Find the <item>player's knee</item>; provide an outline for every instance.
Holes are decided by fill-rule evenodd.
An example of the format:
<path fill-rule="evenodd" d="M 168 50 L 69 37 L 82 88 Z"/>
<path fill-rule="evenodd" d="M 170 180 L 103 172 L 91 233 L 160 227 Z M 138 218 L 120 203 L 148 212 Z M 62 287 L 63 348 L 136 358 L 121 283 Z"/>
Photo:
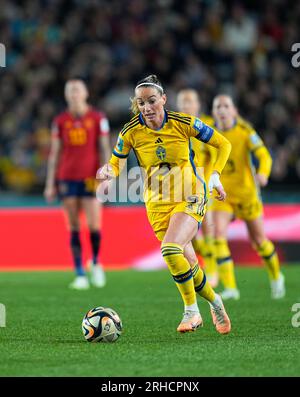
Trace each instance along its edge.
<path fill-rule="evenodd" d="M 94 222 L 87 222 L 88 230 L 89 228 L 90 233 L 100 233 L 100 229 L 98 224 Z"/>
<path fill-rule="evenodd" d="M 275 250 L 275 247 L 273 243 L 269 239 L 265 238 L 260 244 L 255 247 L 257 248 L 255 248 L 258 254 L 259 255 L 264 258 L 266 259 L 274 254 Z"/>
<path fill-rule="evenodd" d="M 253 237 L 250 239 L 251 246 L 252 246 L 254 250 L 258 251 L 259 249 L 262 245 L 265 240 L 266 240 L 264 236 L 258 236 L 260 235 Z"/>
<path fill-rule="evenodd" d="M 214 238 L 217 239 L 222 239 L 226 238 L 226 231 L 224 231 L 224 229 L 220 226 L 216 224 L 215 226 L 214 224 Z"/>
<path fill-rule="evenodd" d="M 228 242 L 226 238 L 222 236 L 218 237 L 217 237 L 213 240 L 214 246 L 219 246 L 228 245 Z"/>
<path fill-rule="evenodd" d="M 195 253 L 187 251 L 184 251 L 184 255 L 187 260 L 188 261 L 190 265 L 194 265 L 197 261 L 197 257 L 196 257 Z"/>
<path fill-rule="evenodd" d="M 74 216 L 75 217 L 70 217 L 69 215 L 69 220 L 68 218 L 70 230 L 76 231 L 80 229 L 80 225 L 79 220 L 78 218 Z"/>

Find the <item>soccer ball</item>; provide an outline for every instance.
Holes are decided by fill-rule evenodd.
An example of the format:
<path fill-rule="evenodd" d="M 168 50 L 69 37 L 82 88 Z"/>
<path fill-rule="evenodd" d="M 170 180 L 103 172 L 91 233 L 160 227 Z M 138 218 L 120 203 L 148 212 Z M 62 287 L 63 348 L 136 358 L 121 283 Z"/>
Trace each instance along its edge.
<path fill-rule="evenodd" d="M 97 307 L 88 311 L 84 317 L 82 323 L 82 328 L 83 334 L 86 340 L 90 342 L 115 342 L 120 336 L 122 332 L 122 322 L 120 318 L 116 312 L 110 308 L 101 307 Z"/>

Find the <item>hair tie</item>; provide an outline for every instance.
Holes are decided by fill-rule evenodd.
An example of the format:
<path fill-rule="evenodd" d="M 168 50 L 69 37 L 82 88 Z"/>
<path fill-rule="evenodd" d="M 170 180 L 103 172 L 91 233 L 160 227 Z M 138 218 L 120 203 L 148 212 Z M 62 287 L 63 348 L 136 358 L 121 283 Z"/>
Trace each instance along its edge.
<path fill-rule="evenodd" d="M 157 84 L 150 82 L 144 82 L 139 84 L 138 84 L 135 89 L 139 88 L 141 86 L 150 85 L 154 86 L 159 89 L 162 93 L 164 92 L 162 87 Z"/>

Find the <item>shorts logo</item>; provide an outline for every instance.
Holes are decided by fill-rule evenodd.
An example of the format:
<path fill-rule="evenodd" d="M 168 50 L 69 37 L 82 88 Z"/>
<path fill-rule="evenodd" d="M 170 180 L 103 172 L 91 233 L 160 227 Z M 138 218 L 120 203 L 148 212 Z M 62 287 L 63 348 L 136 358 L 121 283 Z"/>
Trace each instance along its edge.
<path fill-rule="evenodd" d="M 187 204 L 186 209 L 187 210 L 195 214 L 202 216 L 204 217 L 206 204 L 208 200 L 203 198 L 202 198 L 200 202 L 197 202 L 199 201 L 198 197 L 194 196 L 190 196 L 188 199 L 192 197 L 198 198 L 196 199 L 198 200 L 194 202 L 189 202 L 191 203 Z"/>
<path fill-rule="evenodd" d="M 166 156 L 166 149 L 164 147 L 160 146 L 158 146 L 156 150 L 156 154 L 158 158 L 158 159 L 163 160 L 165 160 Z"/>
<path fill-rule="evenodd" d="M 196 196 L 191 196 L 187 197 L 187 202 L 192 203 L 197 203 L 199 200 L 200 199 Z"/>

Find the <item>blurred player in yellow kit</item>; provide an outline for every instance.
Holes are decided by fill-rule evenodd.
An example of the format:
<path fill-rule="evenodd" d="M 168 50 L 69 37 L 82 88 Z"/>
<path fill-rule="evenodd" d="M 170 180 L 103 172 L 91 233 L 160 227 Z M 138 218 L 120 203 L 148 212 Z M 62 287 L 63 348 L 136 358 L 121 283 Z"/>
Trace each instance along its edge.
<path fill-rule="evenodd" d="M 223 299 L 239 299 L 239 292 L 235 279 L 233 262 L 227 241 L 227 229 L 234 217 L 244 220 L 246 224 L 251 244 L 263 261 L 267 268 L 271 287 L 271 297 L 276 300 L 284 297 L 285 291 L 284 277 L 280 271 L 279 259 L 273 244 L 265 235 L 262 216 L 263 212 L 263 207 L 260 195 L 260 187 L 266 187 L 271 170 L 272 162 L 271 157 L 263 142 L 251 125 L 238 116 L 238 112 L 231 97 L 227 95 L 219 95 L 214 98 L 213 105 L 214 124 L 210 124 L 226 137 L 232 144 L 232 150 L 221 177 L 221 181 L 227 193 L 227 199 L 223 203 L 214 200 L 212 205 L 215 240 L 215 248 L 220 278 L 225 288 L 221 295 Z M 255 156 L 259 163 L 256 173 L 251 160 L 251 155 Z"/>
<path fill-rule="evenodd" d="M 206 213 L 201 226 L 203 235 L 203 240 L 198 235 L 192 241 L 195 252 L 203 257 L 205 266 L 205 272 L 208 280 L 214 289 L 218 283 L 218 274 L 214 246 L 214 240 L 212 214 L 210 210 L 211 204 L 211 199 L 209 199 Z M 190 137 L 195 165 L 204 169 L 204 174 L 205 182 L 208 183 L 210 177 L 217 157 L 217 152 L 215 148 L 205 144 L 197 139 Z M 213 119 L 205 114 L 201 113 L 201 104 L 199 96 L 196 90 L 190 88 L 186 88 L 178 92 L 177 97 L 177 107 L 180 112 L 186 113 L 199 118 L 205 123 L 212 123 Z"/>
<path fill-rule="evenodd" d="M 190 150 L 189 141 L 192 136 L 217 148 L 217 157 L 209 184 L 209 191 L 215 188 L 218 193 L 218 199 L 224 200 L 226 195 L 219 180 L 219 175 L 222 171 L 230 153 L 231 145 L 223 136 L 197 118 L 187 114 L 170 111 L 164 108 L 167 98 L 162 85 L 155 75 L 150 75 L 136 84 L 132 110 L 136 115 L 124 126 L 119 135 L 118 140 L 109 163 L 99 170 L 98 177 L 102 182 L 99 187 L 107 186 L 110 179 L 119 175 L 121 170 L 124 165 L 131 149 L 135 152 L 138 161 L 144 173 L 144 198 L 147 211 L 148 219 L 157 237 L 161 242 L 161 252 L 178 289 L 184 304 L 184 314 L 182 320 L 177 328 L 177 332 L 187 332 L 194 331 L 203 324 L 196 297 L 196 293 L 208 301 L 216 330 L 222 334 L 230 332 L 231 325 L 220 296 L 214 292 L 211 286 L 206 280 L 206 276 L 198 265 L 197 260 L 191 241 L 197 232 L 199 223 L 203 220 L 207 202 L 206 185 L 202 178 L 197 174 L 197 170 L 190 156 Z M 169 187 L 168 191 L 170 195 L 164 195 L 165 186 Z M 177 193 L 184 184 L 184 194 Z M 190 191 L 186 195 L 186 187 Z"/>

